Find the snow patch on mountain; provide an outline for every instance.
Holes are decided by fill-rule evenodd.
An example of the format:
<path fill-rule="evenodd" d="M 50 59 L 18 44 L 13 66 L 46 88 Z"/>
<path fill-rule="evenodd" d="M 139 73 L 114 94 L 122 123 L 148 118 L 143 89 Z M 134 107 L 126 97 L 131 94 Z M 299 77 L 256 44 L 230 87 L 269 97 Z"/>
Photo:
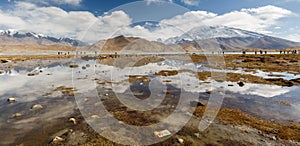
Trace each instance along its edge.
<path fill-rule="evenodd" d="M 174 44 L 179 43 L 196 40 L 201 40 L 215 38 L 232 38 L 236 37 L 249 38 L 249 37 L 256 38 L 260 38 L 265 36 L 265 35 L 254 32 L 243 30 L 235 28 L 228 27 L 224 26 L 200 26 L 202 27 L 197 27 L 193 28 L 186 33 L 185 33 L 180 36 L 170 38 L 164 41 L 164 43 L 169 44 Z"/>

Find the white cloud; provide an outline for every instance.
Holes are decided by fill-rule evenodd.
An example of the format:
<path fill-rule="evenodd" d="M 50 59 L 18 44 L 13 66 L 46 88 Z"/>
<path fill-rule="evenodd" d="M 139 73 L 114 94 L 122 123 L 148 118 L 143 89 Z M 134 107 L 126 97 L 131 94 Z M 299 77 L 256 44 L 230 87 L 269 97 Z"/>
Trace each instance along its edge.
<path fill-rule="evenodd" d="M 28 2 L 36 4 L 39 4 L 48 5 L 48 6 L 52 4 L 61 5 L 69 5 L 76 6 L 80 6 L 80 4 L 81 4 L 83 0 L 21 0 L 24 2 Z"/>
<path fill-rule="evenodd" d="M 234 11 L 221 15 L 217 15 L 217 14 L 204 11 L 191 11 L 181 15 L 162 21 L 163 23 L 175 25 L 176 27 L 180 28 L 185 31 L 187 31 L 192 28 L 203 25 L 223 25 L 247 30 L 252 31 L 263 33 L 270 33 L 268 29 L 277 24 L 279 19 L 293 15 L 291 11 L 281 8 L 273 6 L 265 6 L 263 7 L 247 9 L 243 9 L 239 11 Z"/>
<path fill-rule="evenodd" d="M 200 0 L 182 0 L 180 1 L 187 5 L 194 6 L 198 6 L 200 2 Z"/>
<path fill-rule="evenodd" d="M 84 35 L 86 30 L 92 25 L 94 26 L 90 29 L 94 31 L 93 36 L 87 37 L 86 36 L 84 41 L 96 41 L 105 38 L 109 37 L 112 32 L 118 28 L 124 26 L 128 25 L 132 22 L 129 16 L 122 11 L 117 11 L 112 13 L 112 14 L 101 17 L 94 16 L 93 14 L 87 11 L 75 11 L 67 12 L 60 8 L 56 7 L 40 7 L 34 4 L 26 2 L 16 2 L 13 10 L 4 12 L 0 11 L 0 26 L 4 26 L 4 28 L 15 29 L 22 31 L 28 32 L 33 32 L 40 33 L 57 37 L 71 37 L 79 39 Z M 94 36 L 97 31 L 98 35 Z"/>
<path fill-rule="evenodd" d="M 173 2 L 173 0 L 143 0 L 147 2 L 147 6 L 148 5 L 152 3 L 156 3 L 165 2 Z"/>
<path fill-rule="evenodd" d="M 58 4 L 62 4 L 73 5 L 77 6 L 81 4 L 82 0 L 50 0 Z"/>
<path fill-rule="evenodd" d="M 300 42 L 300 34 L 289 34 L 291 35 L 287 35 L 286 39 L 297 42 Z"/>
<path fill-rule="evenodd" d="M 14 7 L 12 10 L 0 11 L 0 28 L 5 28 L 36 32 L 57 37 L 70 37 L 83 40 L 84 41 L 93 42 L 111 37 L 112 35 L 121 34 L 126 34 L 130 36 L 136 36 L 145 38 L 151 40 L 155 40 L 159 38 L 165 39 L 183 34 L 184 33 L 195 27 L 203 25 L 223 25 L 263 33 L 269 33 L 269 30 L 277 26 L 277 24 L 281 18 L 287 17 L 293 15 L 292 11 L 273 6 L 269 6 L 247 9 L 242 9 L 239 11 L 234 11 L 220 15 L 205 11 L 191 11 L 184 14 L 160 21 L 159 24 L 161 27 L 150 30 L 142 26 L 130 27 L 132 20 L 124 11 L 118 11 L 98 17 L 87 11 L 72 11 L 68 12 L 60 8 L 51 6 L 44 6 L 42 7 L 32 3 L 19 1 L 14 3 Z M 158 0 L 146 0 L 152 2 Z"/>

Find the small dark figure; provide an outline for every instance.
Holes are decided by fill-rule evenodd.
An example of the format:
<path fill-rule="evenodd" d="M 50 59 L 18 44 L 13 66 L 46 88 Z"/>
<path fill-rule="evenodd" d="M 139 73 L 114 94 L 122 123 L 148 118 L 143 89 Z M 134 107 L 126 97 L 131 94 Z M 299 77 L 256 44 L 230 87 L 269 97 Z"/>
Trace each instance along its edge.
<path fill-rule="evenodd" d="M 265 54 L 267 54 L 267 51 L 265 51 Z"/>
<path fill-rule="evenodd" d="M 241 53 L 246 54 L 246 52 L 244 51 Z"/>
<path fill-rule="evenodd" d="M 257 53 L 257 51 L 255 51 L 255 56 Z"/>
<path fill-rule="evenodd" d="M 282 54 L 282 51 L 280 49 L 280 54 Z"/>
<path fill-rule="evenodd" d="M 260 54 L 263 54 L 263 52 L 264 51 L 260 50 Z"/>

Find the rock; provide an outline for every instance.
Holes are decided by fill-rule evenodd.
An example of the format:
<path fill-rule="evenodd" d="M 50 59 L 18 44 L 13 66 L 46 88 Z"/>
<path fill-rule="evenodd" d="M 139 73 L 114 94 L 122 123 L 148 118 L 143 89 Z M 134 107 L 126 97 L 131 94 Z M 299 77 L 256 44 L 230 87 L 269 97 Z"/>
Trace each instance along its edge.
<path fill-rule="evenodd" d="M 228 84 L 228 86 L 232 86 L 231 87 L 235 85 L 231 84 Z"/>
<path fill-rule="evenodd" d="M 30 109 L 34 110 L 38 110 L 43 109 L 43 106 L 39 104 L 37 104 L 31 107 L 33 108 Z"/>
<path fill-rule="evenodd" d="M 90 64 L 86 64 L 86 67 L 90 67 Z"/>
<path fill-rule="evenodd" d="M 10 103 L 12 103 L 16 102 L 16 99 L 12 97 L 10 99 L 9 97 L 7 101 Z"/>
<path fill-rule="evenodd" d="M 82 66 L 82 69 L 85 70 L 87 68 L 84 66 Z"/>
<path fill-rule="evenodd" d="M 17 118 L 22 116 L 22 114 L 18 113 L 16 113 L 12 115 L 12 118 Z"/>
<path fill-rule="evenodd" d="M 69 122 L 71 122 L 76 125 L 77 123 L 75 118 L 71 118 L 70 117 Z"/>
<path fill-rule="evenodd" d="M 56 136 L 52 141 L 52 143 L 57 144 L 64 141 L 64 139 L 58 136 Z"/>
<path fill-rule="evenodd" d="M 291 104 L 285 101 L 279 101 L 278 103 L 285 106 L 293 106 Z"/>
<path fill-rule="evenodd" d="M 194 137 L 195 136 L 198 138 L 200 138 L 200 134 L 198 133 L 194 133 Z"/>
<path fill-rule="evenodd" d="M 160 138 L 171 135 L 170 131 L 166 130 L 161 130 L 163 131 L 155 131 L 154 134 L 158 137 Z"/>
<path fill-rule="evenodd" d="M 2 59 L 1 62 L 2 63 L 6 63 L 11 61 L 7 60 Z"/>
<path fill-rule="evenodd" d="M 26 75 L 31 76 L 35 76 L 39 74 L 40 73 L 29 73 Z"/>
<path fill-rule="evenodd" d="M 178 143 L 183 144 L 184 142 L 184 140 L 180 138 L 177 138 Z"/>
<path fill-rule="evenodd" d="M 75 63 L 70 63 L 69 66 L 71 68 L 76 68 L 80 66 Z"/>
<path fill-rule="evenodd" d="M 272 140 L 276 141 L 278 139 L 274 136 L 273 135 Z"/>
<path fill-rule="evenodd" d="M 204 104 L 199 101 L 190 101 L 190 105 L 193 107 L 204 106 Z"/>
<path fill-rule="evenodd" d="M 96 119 L 101 118 L 97 115 L 92 115 L 91 118 Z"/>
<path fill-rule="evenodd" d="M 240 81 L 241 82 L 236 83 L 241 87 L 243 87 L 245 84 L 244 83 Z"/>

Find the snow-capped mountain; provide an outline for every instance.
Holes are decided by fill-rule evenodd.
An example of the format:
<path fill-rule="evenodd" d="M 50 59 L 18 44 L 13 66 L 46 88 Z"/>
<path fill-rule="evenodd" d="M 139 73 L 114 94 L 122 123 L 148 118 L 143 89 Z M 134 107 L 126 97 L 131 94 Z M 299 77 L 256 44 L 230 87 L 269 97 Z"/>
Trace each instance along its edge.
<path fill-rule="evenodd" d="M 9 29 L 11 30 L 0 30 L 0 44 L 9 45 L 26 45 L 30 44 L 43 45 L 55 45 L 74 46 L 83 46 L 87 44 L 81 41 L 69 38 L 58 38 L 52 37 L 45 35 L 41 34 L 37 34 L 33 32 L 29 32 L 25 33 Z"/>
<path fill-rule="evenodd" d="M 191 44 L 197 46 L 194 41 L 205 41 L 213 39 L 219 43 L 220 47 L 224 50 L 236 50 L 236 51 L 249 48 L 275 49 L 279 49 L 292 47 L 299 46 L 300 43 L 290 41 L 258 33 L 240 29 L 230 27 L 222 26 L 203 26 L 199 27 L 196 27 L 185 33 L 180 36 L 170 38 L 164 41 L 165 44 Z"/>
<path fill-rule="evenodd" d="M 167 39 L 164 43 L 171 44 L 183 42 L 197 40 L 201 40 L 215 38 L 230 38 L 241 37 L 245 38 L 249 37 L 260 38 L 265 36 L 265 35 L 240 29 L 223 26 L 199 26 L 201 27 L 197 27 L 193 28 L 187 32 L 180 36 L 175 37 Z"/>

